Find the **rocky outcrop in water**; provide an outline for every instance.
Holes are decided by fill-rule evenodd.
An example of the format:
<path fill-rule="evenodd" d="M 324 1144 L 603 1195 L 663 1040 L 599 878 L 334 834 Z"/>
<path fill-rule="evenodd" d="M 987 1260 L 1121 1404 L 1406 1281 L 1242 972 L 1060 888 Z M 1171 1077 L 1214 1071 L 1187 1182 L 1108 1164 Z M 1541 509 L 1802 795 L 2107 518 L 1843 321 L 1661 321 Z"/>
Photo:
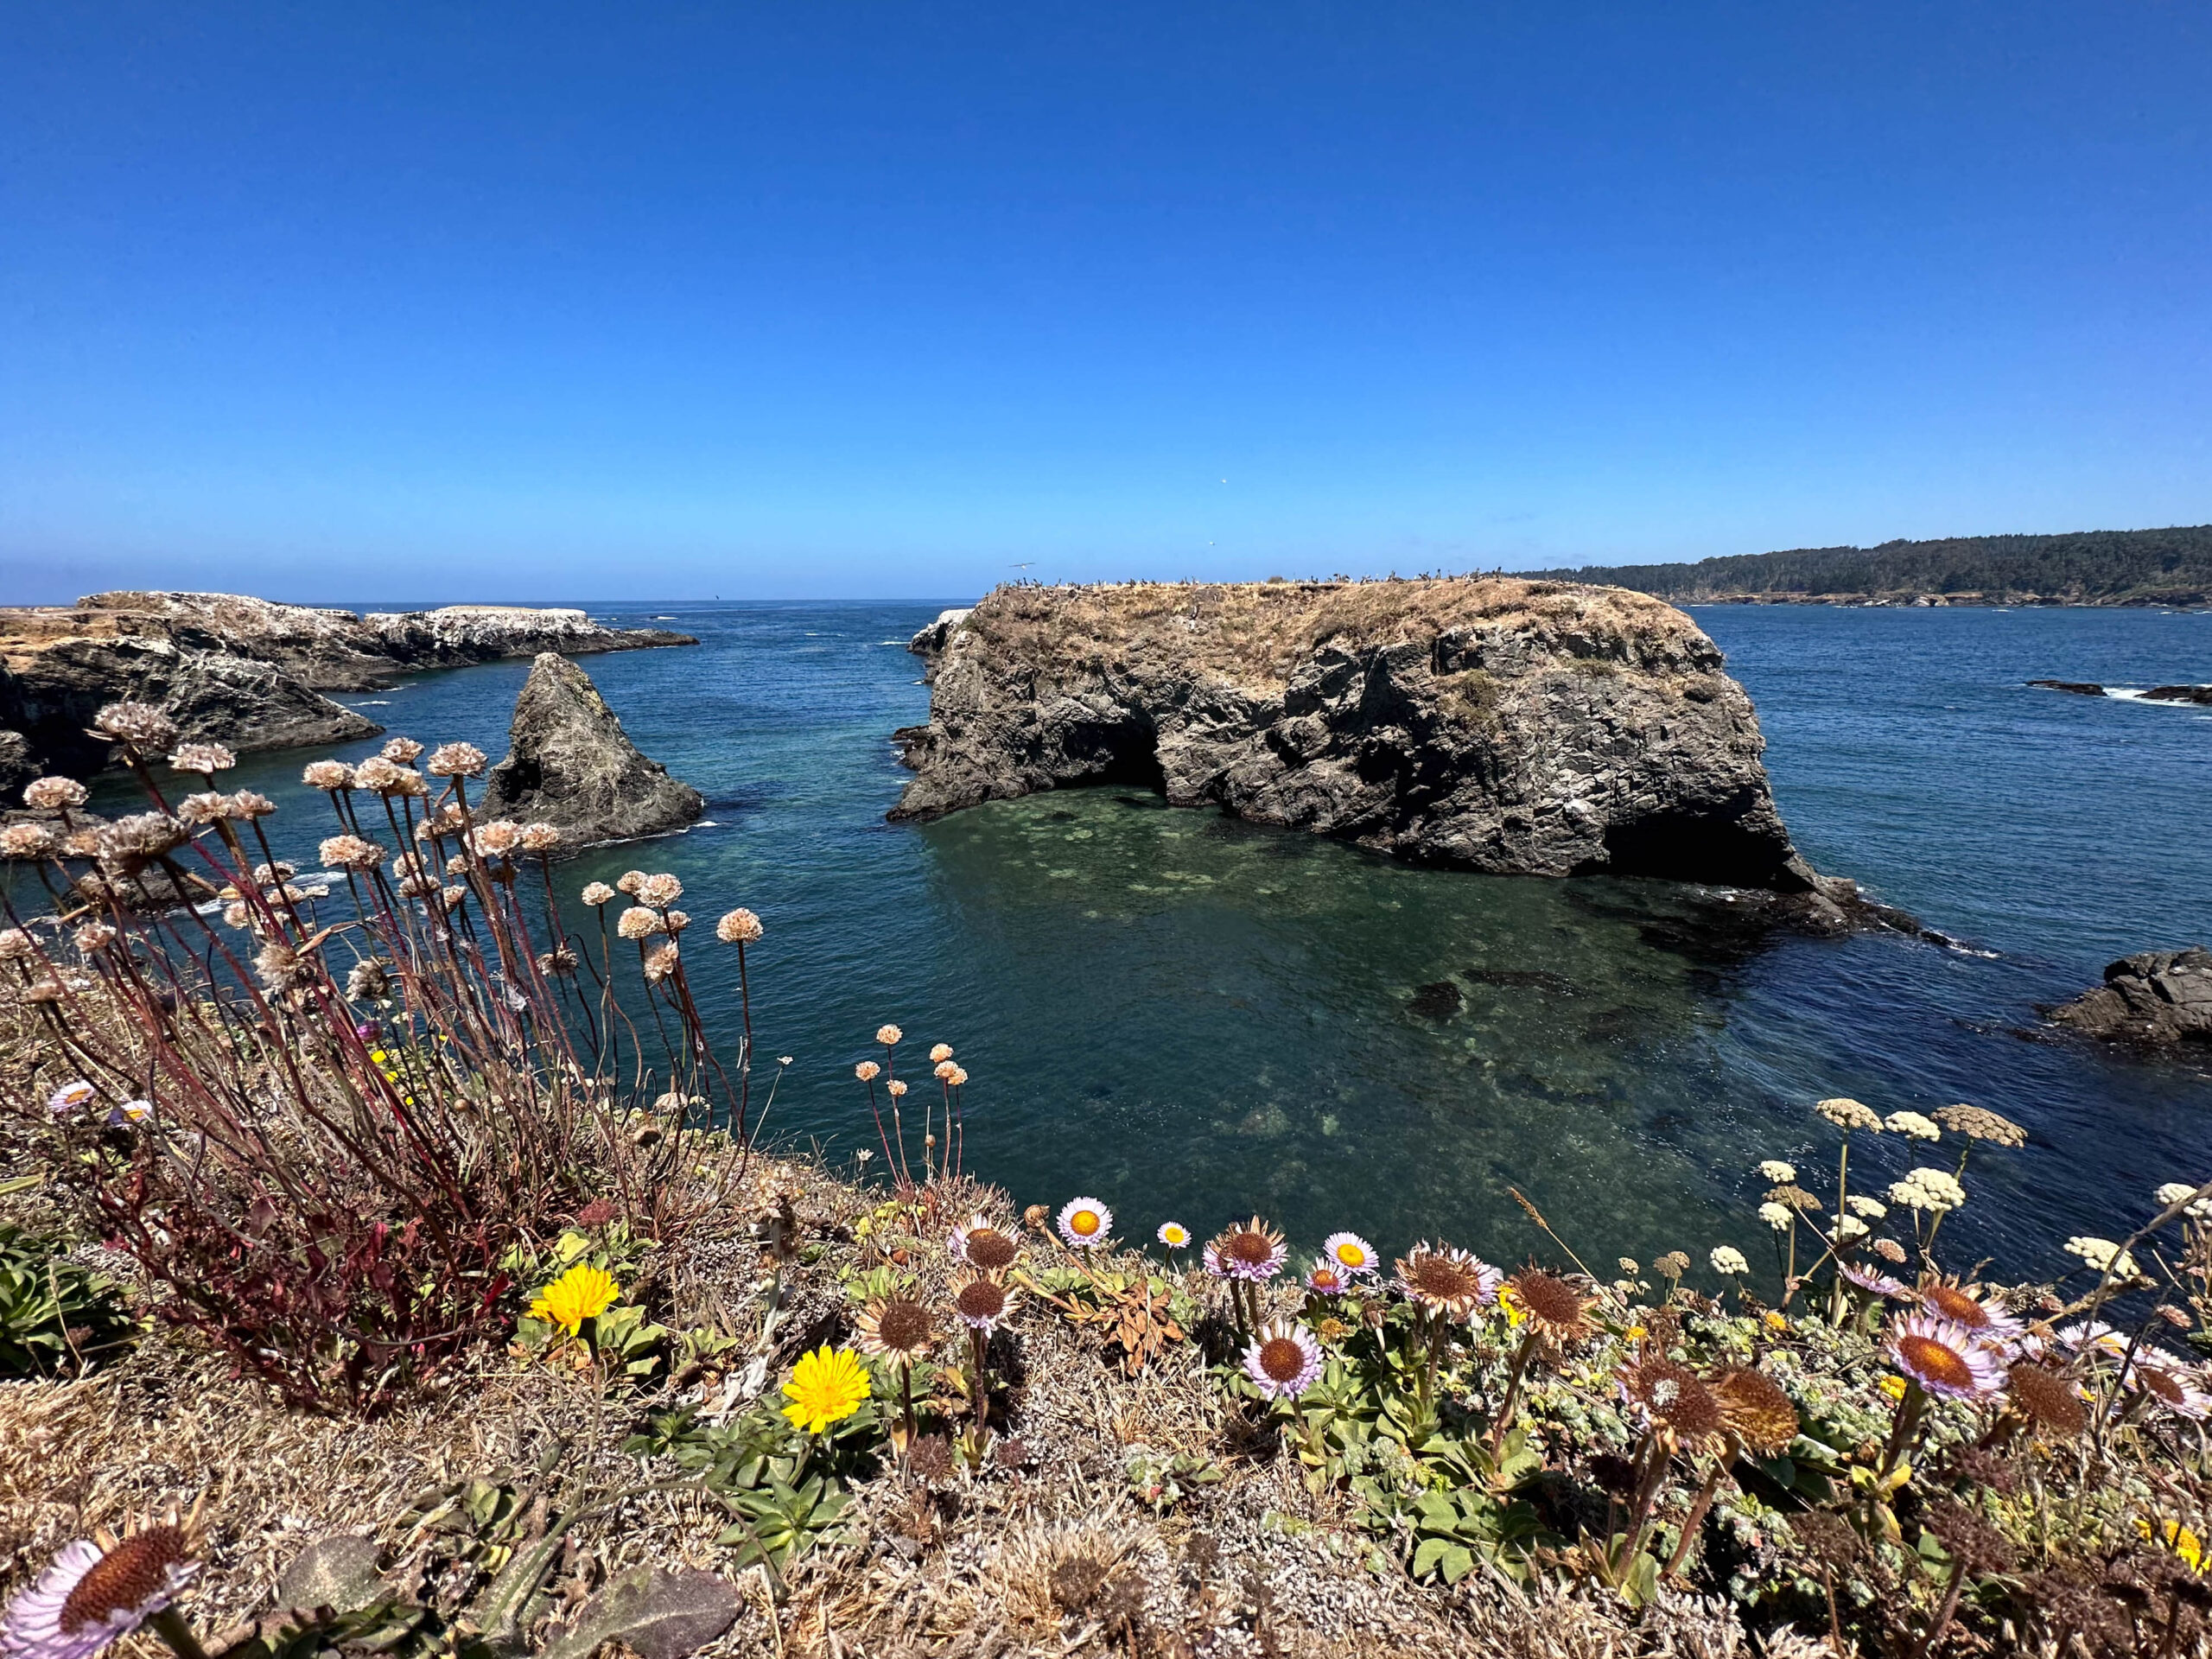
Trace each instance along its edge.
<path fill-rule="evenodd" d="M 107 747 L 85 732 L 99 706 L 112 701 L 143 701 L 163 707 L 188 737 L 215 739 L 238 751 L 341 742 L 377 734 L 376 722 L 332 701 L 324 691 L 375 690 L 405 673 L 552 651 L 575 653 L 695 643 L 689 636 L 660 631 L 607 629 L 577 610 L 460 606 L 429 612 L 372 613 L 283 605 L 246 596 L 168 592 L 114 592 L 87 596 L 73 607 L 0 607 L 0 772 L 53 771 L 84 777 L 106 763 Z M 10 760 L 9 734 L 21 738 L 21 758 Z"/>
<path fill-rule="evenodd" d="M 2212 1044 L 2212 952 L 2201 946 L 2182 950 L 2141 952 L 2112 963 L 2103 971 L 2103 984 L 2048 1012 L 2056 1023 L 2102 1039 L 2164 1047 L 2183 1043 Z"/>
<path fill-rule="evenodd" d="M 554 823 L 570 846 L 660 834 L 688 824 L 703 813 L 704 798 L 639 752 L 584 671 L 556 653 L 538 655 L 518 700 L 511 728 L 511 752 L 489 775 L 484 809 L 487 815 Z"/>
<path fill-rule="evenodd" d="M 1402 582 L 1007 588 L 916 638 L 935 670 L 930 723 L 899 734 L 905 760 L 917 773 L 890 817 L 912 821 L 1052 787 L 1105 782 L 1149 784 L 1178 805 L 1212 804 L 1251 820 L 1303 828 L 1402 857 L 1489 872 L 1561 876 L 1599 871 L 1694 880 L 1794 895 L 1809 921 L 1842 925 L 1859 902 L 1852 884 L 1817 878 L 1795 854 L 1760 763 L 1763 741 L 1751 704 L 1711 640 L 1678 610 L 1629 590 L 1490 577 Z"/>

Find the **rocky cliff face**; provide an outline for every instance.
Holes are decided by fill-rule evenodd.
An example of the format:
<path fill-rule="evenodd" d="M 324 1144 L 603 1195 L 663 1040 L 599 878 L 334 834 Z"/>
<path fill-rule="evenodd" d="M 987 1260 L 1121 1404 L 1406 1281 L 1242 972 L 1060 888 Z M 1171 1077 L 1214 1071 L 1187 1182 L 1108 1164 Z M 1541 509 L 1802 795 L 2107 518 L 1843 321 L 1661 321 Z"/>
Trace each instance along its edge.
<path fill-rule="evenodd" d="M 1562 875 L 1601 871 L 1698 880 L 1802 894 L 1824 910 L 1851 899 L 1850 883 L 1821 881 L 1795 855 L 1761 765 L 1763 741 L 1750 698 L 1724 671 L 1722 654 L 1688 617 L 1659 601 L 1626 590 L 1496 578 L 1402 582 L 1000 588 L 957 622 L 943 620 L 916 639 L 935 669 L 930 723 L 899 734 L 915 776 L 891 817 L 913 820 L 1062 785 L 1112 781 L 1157 786 L 1176 804 L 1215 804 L 1247 819 L 1307 829 L 1397 855 L 1489 872 Z"/>
<path fill-rule="evenodd" d="M 339 742 L 376 734 L 377 723 L 321 695 L 324 691 L 373 690 L 404 673 L 550 651 L 585 652 L 696 642 L 661 630 L 614 630 L 593 623 L 582 611 L 456 606 L 427 613 L 369 613 L 282 605 L 241 595 L 120 591 L 92 595 L 68 607 L 0 607 L 0 770 L 88 774 L 105 763 L 107 749 L 84 732 L 99 705 L 121 699 L 156 703 L 171 714 L 187 736 L 214 739 L 240 751 Z"/>
<path fill-rule="evenodd" d="M 639 752 L 584 671 L 559 655 L 550 652 L 538 655 L 518 700 L 511 729 L 511 752 L 488 776 L 485 815 L 551 823 L 564 830 L 564 843 L 573 846 L 653 835 L 682 827 L 702 816 L 704 798 Z"/>

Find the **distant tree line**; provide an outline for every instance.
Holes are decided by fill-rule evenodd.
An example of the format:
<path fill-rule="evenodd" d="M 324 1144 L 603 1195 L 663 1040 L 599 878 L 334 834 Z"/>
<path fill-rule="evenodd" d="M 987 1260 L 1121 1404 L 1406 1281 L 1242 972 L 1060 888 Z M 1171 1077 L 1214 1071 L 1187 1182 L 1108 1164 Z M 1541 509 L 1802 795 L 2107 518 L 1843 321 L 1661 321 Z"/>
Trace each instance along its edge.
<path fill-rule="evenodd" d="M 1804 549 L 1711 558 L 1694 563 L 1558 569 L 1521 574 L 1624 587 L 1666 598 L 1689 601 L 1742 596 L 1803 597 L 1929 594 L 2036 597 L 2102 603 L 2202 603 L 2212 600 L 2212 524 L 2174 528 L 2040 535 L 2005 535 L 1885 543 L 1878 546 Z"/>

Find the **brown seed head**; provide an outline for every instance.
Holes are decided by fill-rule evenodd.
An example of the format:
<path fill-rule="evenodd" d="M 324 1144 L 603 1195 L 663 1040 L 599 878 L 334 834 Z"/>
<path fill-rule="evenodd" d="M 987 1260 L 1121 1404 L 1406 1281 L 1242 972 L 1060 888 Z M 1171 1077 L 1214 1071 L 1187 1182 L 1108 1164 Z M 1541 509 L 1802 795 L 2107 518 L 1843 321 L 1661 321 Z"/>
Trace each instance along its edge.
<path fill-rule="evenodd" d="M 1577 1338 L 1587 1335 L 1591 1328 L 1587 1315 L 1591 1304 L 1571 1283 L 1551 1274 L 1531 1268 L 1515 1275 L 1510 1283 L 1514 1299 L 1536 1325 L 1551 1336 L 1563 1340 Z"/>
<path fill-rule="evenodd" d="M 980 1228 L 969 1232 L 965 1241 L 967 1259 L 976 1267 L 988 1272 L 1000 1272 L 1011 1266 L 1017 1256 L 1018 1249 L 1014 1240 L 993 1228 Z"/>
<path fill-rule="evenodd" d="M 59 1617 L 59 1627 L 63 1635 L 71 1635 L 90 1624 L 103 1624 L 117 1613 L 139 1609 L 163 1596 L 171 1586 L 171 1569 L 187 1564 L 185 1536 L 176 1526 L 161 1525 L 134 1533 L 115 1544 L 78 1582 L 66 1599 Z"/>
<path fill-rule="evenodd" d="M 1708 1386 L 1719 1405 L 1723 1423 L 1748 1450 L 1770 1454 L 1789 1445 L 1797 1433 L 1800 1418 L 1787 1395 L 1766 1374 L 1747 1368 L 1731 1368 L 1711 1378 Z"/>
<path fill-rule="evenodd" d="M 1941 1108 L 1932 1115 L 1941 1126 L 1970 1138 L 2012 1149 L 2025 1146 L 2026 1130 L 1997 1113 L 1964 1103 Z"/>

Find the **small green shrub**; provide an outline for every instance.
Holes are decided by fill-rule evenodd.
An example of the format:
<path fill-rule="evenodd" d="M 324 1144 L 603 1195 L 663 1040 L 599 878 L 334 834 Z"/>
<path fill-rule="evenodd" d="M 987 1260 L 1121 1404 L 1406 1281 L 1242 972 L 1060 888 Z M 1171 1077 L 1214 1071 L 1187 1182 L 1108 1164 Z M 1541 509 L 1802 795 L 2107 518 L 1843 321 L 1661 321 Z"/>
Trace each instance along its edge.
<path fill-rule="evenodd" d="M 126 1342 L 131 1328 L 112 1280 L 63 1257 L 54 1240 L 32 1236 L 13 1227 L 0 1227 L 0 1377 L 53 1376 L 84 1368 Z"/>

